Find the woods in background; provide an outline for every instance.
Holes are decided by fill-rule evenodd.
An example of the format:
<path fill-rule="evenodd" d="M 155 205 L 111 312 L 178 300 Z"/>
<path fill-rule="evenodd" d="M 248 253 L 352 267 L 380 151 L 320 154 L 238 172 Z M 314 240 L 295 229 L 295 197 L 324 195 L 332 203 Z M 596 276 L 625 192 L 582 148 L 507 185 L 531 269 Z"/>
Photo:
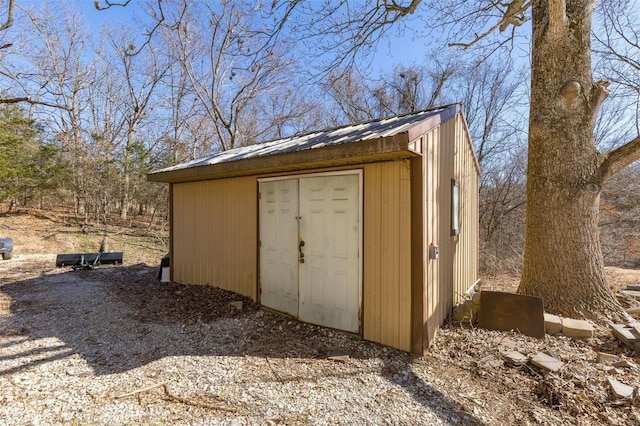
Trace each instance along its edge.
<path fill-rule="evenodd" d="M 15 13 L 13 25 L 0 34 L 0 89 L 7 100 L 24 100 L 0 104 L 0 199 L 11 209 L 21 206 L 71 211 L 78 221 L 102 223 L 109 215 L 126 221 L 140 216 L 167 219 L 168 187 L 145 182 L 149 171 L 219 151 L 325 128 L 405 113 L 453 102 L 462 102 L 482 170 L 480 223 L 482 272 L 487 273 L 518 273 L 522 264 L 526 187 L 529 84 L 528 54 L 522 53 L 521 62 L 498 50 L 493 55 L 452 49 L 445 55 L 434 53 L 403 63 L 389 63 L 375 73 L 367 61 L 328 64 L 321 51 L 295 41 L 301 32 L 265 31 L 265 11 L 252 2 L 229 0 L 214 4 L 176 0 L 162 3 L 162 9 L 140 6 L 134 19 L 91 28 L 75 5 L 44 4 Z M 625 61 L 620 58 L 637 58 L 628 39 L 620 37 L 635 28 L 632 14 L 621 15 L 604 6 L 598 10 L 594 47 L 594 74 L 614 76 L 609 97 L 597 121 L 597 146 L 610 147 L 637 127 L 638 78 L 637 60 Z M 639 266 L 638 221 L 640 168 L 630 167 L 605 184 L 601 200 L 601 232 L 606 262 L 622 266 Z"/>

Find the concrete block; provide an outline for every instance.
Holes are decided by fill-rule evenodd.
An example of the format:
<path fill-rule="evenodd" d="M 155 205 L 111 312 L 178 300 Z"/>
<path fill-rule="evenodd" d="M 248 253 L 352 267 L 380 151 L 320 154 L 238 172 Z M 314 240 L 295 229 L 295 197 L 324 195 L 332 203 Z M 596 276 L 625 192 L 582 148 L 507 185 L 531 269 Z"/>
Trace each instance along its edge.
<path fill-rule="evenodd" d="M 556 359 L 546 354 L 539 352 L 531 360 L 532 364 L 538 367 L 552 372 L 556 372 L 560 371 L 564 364 L 563 362 Z"/>
<path fill-rule="evenodd" d="M 551 334 L 560 333 L 563 327 L 562 320 L 559 316 L 551 314 L 544 313 L 545 331 Z"/>
<path fill-rule="evenodd" d="M 579 320 L 567 318 L 562 318 L 562 334 L 563 334 L 569 337 L 582 338 L 589 338 L 593 337 L 594 333 L 594 328 L 592 324 L 587 321 L 583 320 Z"/>
<path fill-rule="evenodd" d="M 634 333 L 632 333 L 631 329 L 628 325 L 620 324 L 611 324 L 610 327 L 614 336 L 621 341 L 631 349 L 635 351 L 640 355 L 640 339 L 636 337 Z"/>
<path fill-rule="evenodd" d="M 633 398 L 635 393 L 635 388 L 622 383 L 613 378 L 607 377 L 607 380 L 610 386 L 612 393 L 616 398 L 620 399 Z"/>

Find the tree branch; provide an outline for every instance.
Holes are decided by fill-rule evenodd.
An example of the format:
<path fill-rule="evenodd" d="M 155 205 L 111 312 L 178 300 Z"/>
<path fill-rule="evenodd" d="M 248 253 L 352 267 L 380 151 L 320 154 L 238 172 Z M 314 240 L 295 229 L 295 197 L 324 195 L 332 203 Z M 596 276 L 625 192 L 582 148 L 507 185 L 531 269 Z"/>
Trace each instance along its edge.
<path fill-rule="evenodd" d="M 605 154 L 604 158 L 598 169 L 598 173 L 600 178 L 598 182 L 602 183 L 606 180 L 634 162 L 640 159 L 640 136 L 637 137 L 623 145 Z"/>
<path fill-rule="evenodd" d="M 105 2 L 106 6 L 102 6 L 100 2 L 98 1 L 94 1 L 94 5 L 97 10 L 106 10 L 114 6 L 118 6 L 123 7 L 127 6 L 130 2 L 132 0 L 124 0 L 120 2 L 116 1 L 105 0 Z"/>
<path fill-rule="evenodd" d="M 15 104 L 23 102 L 33 105 L 40 105 L 71 111 L 72 109 L 71 107 L 64 105 L 42 101 L 33 100 L 28 97 L 18 97 L 14 98 L 0 98 L 0 104 Z"/>
<path fill-rule="evenodd" d="M 461 47 L 466 50 L 474 45 L 481 40 L 485 38 L 498 29 L 502 32 L 510 25 L 519 26 L 528 20 L 523 14 L 531 7 L 531 1 L 522 4 L 524 0 L 513 0 L 509 5 L 504 13 L 503 18 L 492 27 L 481 35 L 477 35 L 475 39 L 468 43 L 449 43 L 449 47 Z"/>
<path fill-rule="evenodd" d="M 14 21 L 14 16 L 15 0 L 10 0 L 8 5 L 7 8 L 7 18 L 5 22 L 6 23 L 1 24 L 0 27 L 0 31 L 4 30 L 12 26 Z"/>

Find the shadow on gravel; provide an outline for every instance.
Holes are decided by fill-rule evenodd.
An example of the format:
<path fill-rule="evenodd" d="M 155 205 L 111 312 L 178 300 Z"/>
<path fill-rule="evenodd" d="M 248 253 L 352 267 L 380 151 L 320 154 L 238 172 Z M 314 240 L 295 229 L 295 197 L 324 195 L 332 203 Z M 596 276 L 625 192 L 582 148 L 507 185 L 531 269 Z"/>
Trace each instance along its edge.
<path fill-rule="evenodd" d="M 186 355 L 193 356 L 251 356 L 274 360 L 288 358 L 316 359 L 322 360 L 335 355 L 348 355 L 351 359 L 382 359 L 381 376 L 404 389 L 419 403 L 430 409 L 449 424 L 482 424 L 479 420 L 415 373 L 409 354 L 362 340 L 356 336 L 300 322 L 292 318 L 265 310 L 243 296 L 210 286 L 193 286 L 157 282 L 157 269 L 134 265 L 129 267 L 117 267 L 42 275 L 36 278 L 5 284 L 0 287 L 0 301 L 9 297 L 11 315 L 0 317 L 0 348 L 6 348 L 32 340 L 55 338 L 62 342 L 15 355 L 0 356 L 0 375 L 8 375 L 78 353 L 90 366 L 97 376 L 122 373 L 166 357 Z M 334 370 L 328 365 L 322 374 L 339 376 L 346 374 Z M 230 302 L 243 302 L 239 310 Z M 7 367 L 8 360 L 20 364 Z M 277 380 L 283 379 L 271 368 Z"/>

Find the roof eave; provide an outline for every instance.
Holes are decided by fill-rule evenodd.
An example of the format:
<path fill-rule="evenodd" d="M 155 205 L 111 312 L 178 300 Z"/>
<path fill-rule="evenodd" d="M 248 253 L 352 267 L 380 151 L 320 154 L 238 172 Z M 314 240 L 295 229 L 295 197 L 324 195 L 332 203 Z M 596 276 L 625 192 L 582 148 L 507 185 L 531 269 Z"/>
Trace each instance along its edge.
<path fill-rule="evenodd" d="M 410 138 L 408 133 L 402 133 L 394 136 L 299 151 L 226 162 L 216 164 L 166 171 L 153 172 L 147 175 L 147 180 L 151 182 L 159 182 L 174 183 L 217 178 L 242 176 L 300 170 L 318 167 L 328 167 L 412 157 L 419 155 L 408 147 Z"/>

